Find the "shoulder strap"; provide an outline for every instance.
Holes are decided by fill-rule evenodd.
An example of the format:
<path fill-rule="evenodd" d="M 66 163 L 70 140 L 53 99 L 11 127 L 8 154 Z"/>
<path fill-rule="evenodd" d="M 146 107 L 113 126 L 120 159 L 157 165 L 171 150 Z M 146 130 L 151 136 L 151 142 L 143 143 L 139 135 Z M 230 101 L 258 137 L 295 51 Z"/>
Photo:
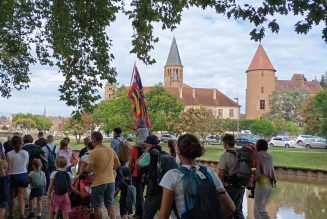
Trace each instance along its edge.
<path fill-rule="evenodd" d="M 55 154 L 56 148 L 55 144 L 52 152 Z"/>
<path fill-rule="evenodd" d="M 226 150 L 226 152 L 236 155 L 236 151 L 234 150 Z"/>

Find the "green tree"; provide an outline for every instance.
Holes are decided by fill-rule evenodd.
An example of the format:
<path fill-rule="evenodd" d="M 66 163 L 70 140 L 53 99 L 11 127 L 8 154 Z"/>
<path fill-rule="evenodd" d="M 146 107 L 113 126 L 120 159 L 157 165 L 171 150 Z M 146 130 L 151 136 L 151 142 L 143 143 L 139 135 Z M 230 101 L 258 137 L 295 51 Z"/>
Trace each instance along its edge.
<path fill-rule="evenodd" d="M 190 108 L 185 111 L 181 112 L 180 117 L 179 115 L 180 120 L 179 124 L 177 126 L 177 131 L 180 133 L 186 132 L 199 135 L 200 137 L 205 138 L 208 134 L 213 132 L 214 122 L 215 119 L 211 110 L 208 110 L 202 107 L 198 109 Z"/>
<path fill-rule="evenodd" d="M 304 126 L 303 124 L 304 133 L 313 135 L 317 135 L 319 132 L 319 128 L 320 120 L 322 116 L 320 112 L 318 110 L 314 105 L 312 101 L 313 101 L 314 96 L 310 96 L 304 105 L 302 113 L 303 122 Z"/>
<path fill-rule="evenodd" d="M 250 129 L 252 133 L 265 136 L 272 136 L 277 134 L 276 128 L 274 126 L 268 119 L 262 118 L 258 120 L 256 120 L 253 124 L 252 122 L 251 129 Z"/>
<path fill-rule="evenodd" d="M 74 135 L 77 143 L 80 144 L 81 142 L 81 138 L 85 133 L 89 133 L 93 131 L 95 126 L 94 123 L 93 118 L 90 114 L 82 113 L 81 116 L 68 118 L 65 122 L 64 127 L 64 132 Z"/>
<path fill-rule="evenodd" d="M 327 70 L 321 77 L 320 84 L 323 88 L 327 88 Z"/>
<path fill-rule="evenodd" d="M 107 28 L 117 19 L 118 14 L 126 15 L 131 21 L 133 29 L 131 53 L 135 53 L 138 58 L 146 64 L 151 64 L 156 61 L 148 54 L 154 49 L 154 45 L 160 39 L 153 35 L 154 29 L 154 24 L 161 24 L 162 29 L 168 29 L 173 30 L 182 20 L 182 12 L 190 7 L 209 8 L 214 9 L 217 13 L 233 19 L 242 19 L 250 22 L 254 28 L 250 33 L 251 39 L 260 40 L 264 37 L 267 28 L 277 34 L 279 30 L 279 25 L 276 16 L 290 14 L 299 15 L 294 27 L 297 33 L 305 34 L 314 26 L 319 25 L 322 21 L 326 23 L 326 12 L 327 7 L 326 0 L 320 1 L 307 0 L 262 1 L 253 5 L 233 0 L 211 1 L 188 0 L 182 1 L 159 1 L 133 0 L 127 3 L 120 0 L 111 1 L 105 0 L 91 1 L 67 0 L 63 1 L 33 0 L 15 1 L 0 1 L 0 62 L 1 76 L 0 94 L 5 97 L 10 97 L 13 89 L 19 90 L 28 88 L 30 80 L 30 66 L 38 62 L 43 65 L 56 66 L 65 79 L 63 83 L 59 88 L 61 100 L 65 101 L 68 106 L 77 106 L 75 113 L 92 110 L 92 106 L 100 97 L 98 90 L 102 85 L 101 80 L 115 81 L 116 71 L 112 66 L 114 55 L 112 51 L 112 42 Z M 327 26 L 322 31 L 323 38 L 327 43 Z"/>
<path fill-rule="evenodd" d="M 297 89 L 293 90 L 277 90 L 272 93 L 269 100 L 270 110 L 265 116 L 266 117 L 272 120 L 278 118 L 284 119 L 286 121 L 291 121 L 296 123 L 300 125 L 302 121 L 302 107 L 308 97 L 308 92 L 304 90 L 300 89 Z"/>
<path fill-rule="evenodd" d="M 13 118 L 13 124 L 17 126 L 17 124 L 18 124 L 26 129 L 37 128 L 39 131 L 48 130 L 52 127 L 53 123 L 52 122 L 49 118 L 39 115 L 33 115 L 29 113 L 26 114 L 20 113 Z M 30 121 L 31 122 L 30 124 L 26 123 Z M 19 121 L 21 122 L 16 122 Z"/>
<path fill-rule="evenodd" d="M 114 99 L 107 100 L 102 102 L 96 106 L 92 115 L 96 123 L 102 126 L 103 130 L 107 133 L 111 133 L 115 127 L 122 127 L 123 129 L 127 127 L 129 133 L 132 129 L 134 122 L 134 118 L 132 112 L 132 107 L 130 102 L 128 98 L 128 93 L 127 89 L 122 85 L 118 90 Z"/>
<path fill-rule="evenodd" d="M 327 137 L 327 90 L 325 89 L 321 91 L 318 94 L 313 97 L 312 101 L 309 102 L 309 105 L 306 112 L 309 119 L 310 120 L 306 120 L 306 125 L 308 126 L 311 124 L 307 122 L 309 122 L 318 119 L 319 121 L 317 124 L 318 134 L 322 136 Z"/>
<path fill-rule="evenodd" d="M 146 101 L 148 106 L 148 110 L 151 127 L 151 131 L 171 131 L 169 132 L 175 131 L 175 128 L 179 121 L 179 117 L 180 113 L 184 110 L 184 105 L 177 102 L 176 98 L 166 91 L 163 86 L 160 84 L 155 86 L 152 90 L 146 93 Z"/>

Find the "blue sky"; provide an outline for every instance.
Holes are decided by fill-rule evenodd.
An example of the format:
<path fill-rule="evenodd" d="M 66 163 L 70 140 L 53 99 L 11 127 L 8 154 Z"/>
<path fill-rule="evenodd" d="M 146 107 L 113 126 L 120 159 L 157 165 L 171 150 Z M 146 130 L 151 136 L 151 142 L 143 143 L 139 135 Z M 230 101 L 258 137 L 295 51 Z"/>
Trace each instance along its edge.
<path fill-rule="evenodd" d="M 144 86 L 150 86 L 163 80 L 163 70 L 168 54 L 172 38 L 175 34 L 184 69 L 184 82 L 194 87 L 217 88 L 230 98 L 239 97 L 243 113 L 245 108 L 246 70 L 259 44 L 250 40 L 249 32 L 254 28 L 248 22 L 229 20 L 211 10 L 204 11 L 200 9 L 192 8 L 183 13 L 182 22 L 174 32 L 162 31 L 159 24 L 155 27 L 154 35 L 160 38 L 151 54 L 158 62 L 150 66 L 145 65 L 133 55 L 129 53 L 131 49 L 131 36 L 133 32 L 130 22 L 124 15 L 119 15 L 116 22 L 108 29 L 109 36 L 113 41 L 113 52 L 116 58 L 112 65 L 117 68 L 118 75 L 117 80 L 119 84 L 129 84 L 134 63 L 135 61 L 139 69 Z M 319 79 L 327 69 L 327 45 L 321 38 L 322 26 L 315 27 L 306 35 L 299 35 L 294 32 L 294 25 L 297 20 L 294 16 L 277 17 L 281 27 L 279 34 L 273 34 L 267 31 L 262 43 L 272 63 L 277 71 L 276 76 L 280 79 L 290 79 L 293 73 L 304 73 L 308 80 Z M 30 88 L 23 91 L 14 91 L 12 97 L 7 99 L 1 97 L 0 115 L 8 115 L 21 112 L 25 113 L 42 114 L 45 108 L 48 115 L 58 115 L 69 116 L 72 108 L 66 106 L 64 102 L 60 101 L 58 89 L 59 85 L 63 83 L 63 78 L 58 72 L 56 68 L 35 65 L 31 68 L 32 74 Z M 104 89 L 99 91 L 103 97 Z"/>

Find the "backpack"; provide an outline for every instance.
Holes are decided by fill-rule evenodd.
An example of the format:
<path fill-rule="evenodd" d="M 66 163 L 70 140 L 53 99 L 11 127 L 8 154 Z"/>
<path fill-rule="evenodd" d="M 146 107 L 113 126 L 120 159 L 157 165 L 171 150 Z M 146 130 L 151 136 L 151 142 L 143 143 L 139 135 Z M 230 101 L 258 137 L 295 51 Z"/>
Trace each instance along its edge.
<path fill-rule="evenodd" d="M 223 211 L 222 207 L 219 200 L 217 191 L 212 177 L 208 171 L 206 167 L 202 166 L 197 171 L 193 171 L 185 167 L 181 166 L 176 169 L 184 174 L 182 178 L 184 194 L 185 210 L 186 211 L 182 212 L 181 219 L 217 219 L 224 218 Z M 180 219 L 179 215 L 176 214 L 177 218 Z"/>
<path fill-rule="evenodd" d="M 57 171 L 54 178 L 54 193 L 58 195 L 62 195 L 68 192 L 70 187 L 70 178 L 69 174 L 65 171 Z"/>
<path fill-rule="evenodd" d="M 171 155 L 163 151 L 161 152 L 157 151 L 159 150 L 154 149 L 155 155 L 159 156 L 158 157 L 158 160 L 156 165 L 157 177 L 157 185 L 161 184 L 160 183 L 160 182 L 165 174 L 167 172 L 172 169 L 175 169 L 179 166 L 178 165 L 174 157 Z"/>
<path fill-rule="evenodd" d="M 120 141 L 117 137 L 116 139 L 120 142 L 119 149 L 119 151 L 117 155 L 118 155 L 119 160 L 125 162 L 128 160 L 130 151 L 131 149 L 131 147 L 128 142 L 123 140 L 124 141 Z"/>
<path fill-rule="evenodd" d="M 243 147 L 239 149 L 236 149 L 236 151 L 231 151 L 227 150 L 227 153 L 228 152 L 235 155 L 236 157 L 237 162 L 235 171 L 236 172 L 231 175 L 226 176 L 225 179 L 226 182 L 239 187 L 247 187 L 249 181 L 252 174 L 251 168 L 253 167 L 253 158 L 255 155 L 255 151 L 246 146 Z"/>
<path fill-rule="evenodd" d="M 56 155 L 55 150 L 56 150 L 56 146 L 55 145 L 52 151 L 51 151 L 49 146 L 48 145 L 44 146 L 46 147 L 49 153 L 48 156 L 48 170 L 52 170 L 56 169 L 55 163 L 56 159 Z"/>
<path fill-rule="evenodd" d="M 127 192 L 126 201 L 127 203 L 131 203 L 133 205 L 137 204 L 136 203 L 136 190 L 135 186 L 131 184 L 132 185 L 128 184 L 122 180 L 121 182 L 123 182 L 127 187 Z"/>

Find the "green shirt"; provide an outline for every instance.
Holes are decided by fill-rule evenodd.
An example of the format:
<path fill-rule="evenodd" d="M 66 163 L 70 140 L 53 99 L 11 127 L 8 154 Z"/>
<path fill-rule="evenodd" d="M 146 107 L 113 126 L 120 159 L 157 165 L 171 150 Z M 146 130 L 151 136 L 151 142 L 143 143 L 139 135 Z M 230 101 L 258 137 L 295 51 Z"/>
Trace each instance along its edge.
<path fill-rule="evenodd" d="M 46 180 L 45 173 L 42 171 L 31 171 L 29 174 L 29 175 L 31 182 L 31 187 L 34 188 L 45 188 L 46 184 Z"/>

